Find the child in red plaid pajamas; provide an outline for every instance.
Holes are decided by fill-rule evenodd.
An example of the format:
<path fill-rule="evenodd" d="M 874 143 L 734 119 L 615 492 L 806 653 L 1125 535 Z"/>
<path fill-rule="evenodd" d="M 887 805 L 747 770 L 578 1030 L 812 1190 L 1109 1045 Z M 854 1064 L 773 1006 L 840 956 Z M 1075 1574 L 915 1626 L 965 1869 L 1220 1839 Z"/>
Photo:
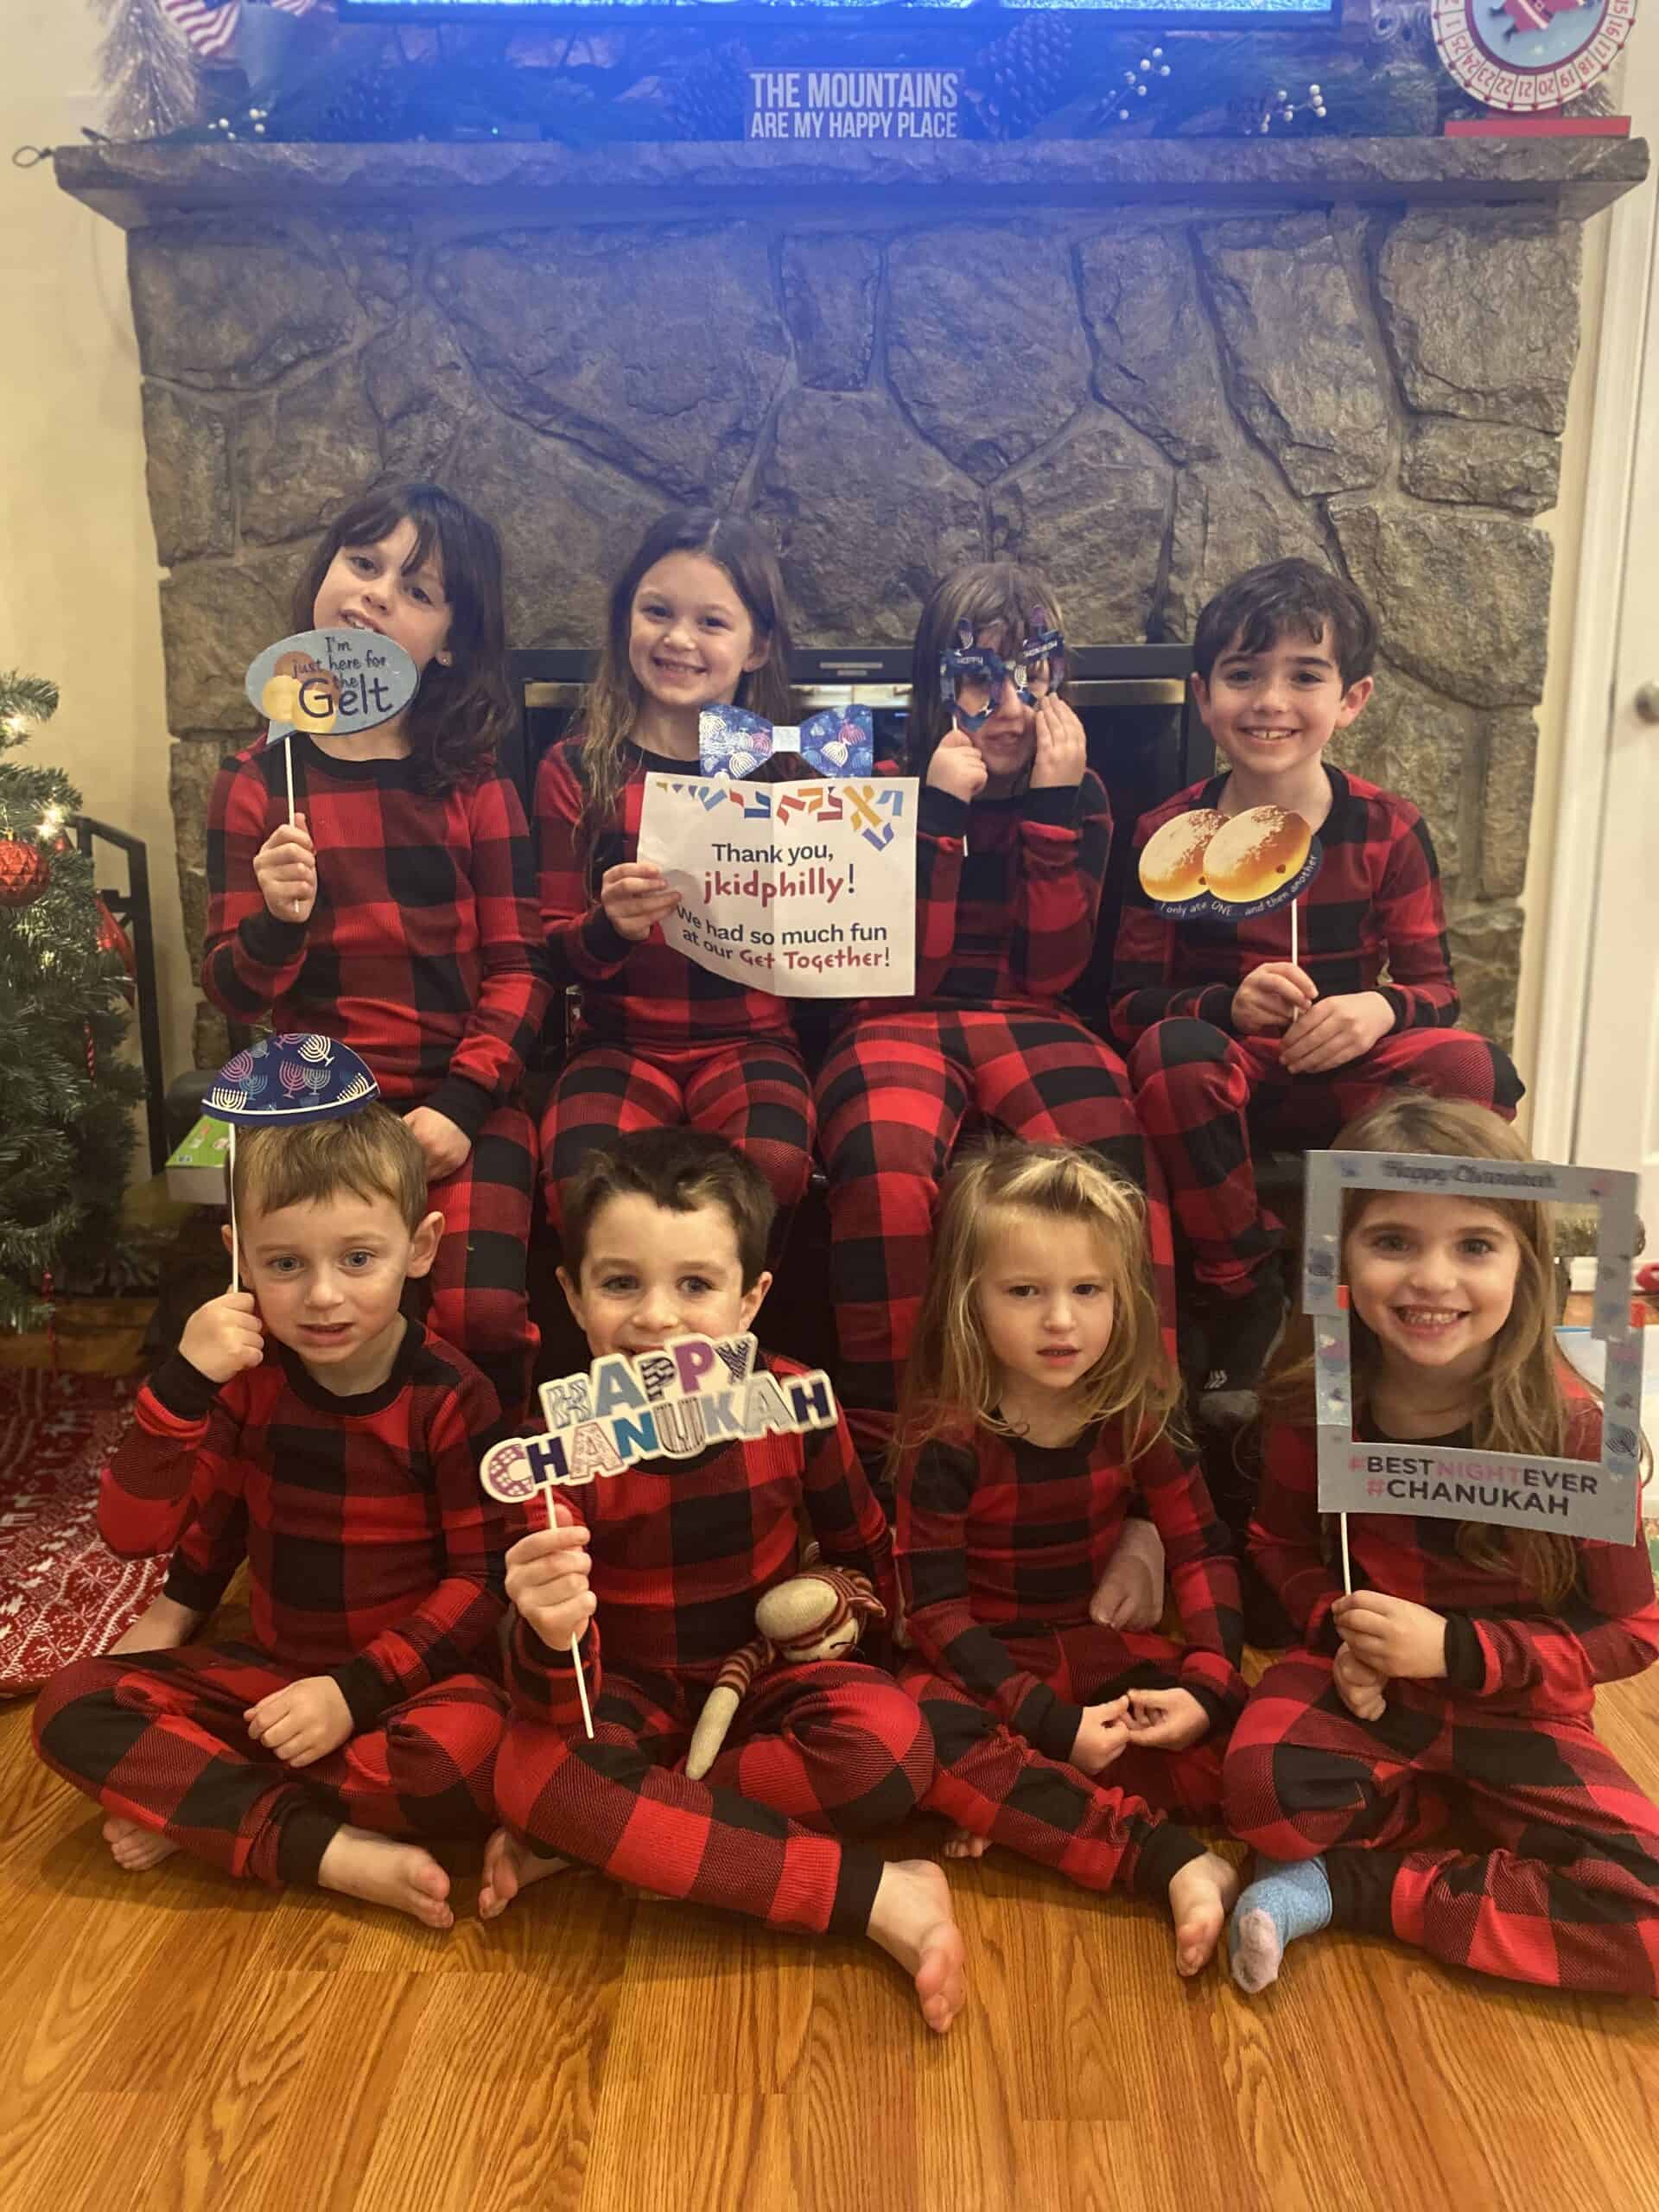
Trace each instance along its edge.
<path fill-rule="evenodd" d="M 638 1128 L 689 1125 L 727 1139 L 756 1162 L 786 1215 L 807 1187 L 814 1126 L 810 1085 L 784 1000 L 710 974 L 664 942 L 658 925 L 678 901 L 658 868 L 636 858 L 647 774 L 682 773 L 699 759 L 699 714 L 706 707 L 734 702 L 779 723 L 791 721 L 790 640 L 777 558 L 747 520 L 704 509 L 667 513 L 650 531 L 612 591 L 605 649 L 578 733 L 549 752 L 539 770 L 535 803 L 542 919 L 556 984 L 579 986 L 582 1014 L 574 1046 L 543 1120 L 542 1132 L 550 1214 L 558 1222 L 568 1187 L 593 1147 Z M 810 775 L 797 756 L 778 754 L 761 765 L 760 781 Z"/>
<path fill-rule="evenodd" d="M 232 1021 L 329 1034 L 359 1052 L 417 1137 L 446 1231 L 431 1281 L 433 1326 L 480 1365 L 512 1418 L 524 1411 L 537 1344 L 524 1285 L 535 1173 L 533 1125 L 514 1096 L 547 1004 L 527 829 L 517 793 L 494 770 L 495 747 L 512 720 L 505 674 L 500 552 L 491 526 L 436 486 L 417 485 L 367 493 L 329 526 L 296 594 L 296 627 L 364 627 L 393 638 L 422 671 L 416 699 L 395 721 L 356 736 L 290 736 L 298 820 L 288 824 L 282 746 L 260 745 L 226 763 L 213 793 L 207 845 L 210 906 L 202 982 L 207 995 Z"/>
<path fill-rule="evenodd" d="M 107 1808 L 104 1834 L 124 1869 L 145 1870 L 180 1848 L 239 1878 L 315 1885 L 394 1907 L 436 1929 L 452 1924 L 447 1873 L 413 1837 L 486 1834 L 506 1702 L 497 1679 L 507 1527 L 476 1481 L 476 1457 L 499 1427 L 495 1394 L 473 1365 L 399 1311 L 405 1279 L 429 1270 L 444 1230 L 441 1213 L 428 1211 L 422 1151 L 407 1122 L 377 1103 L 346 1118 L 241 1133 L 234 1171 L 245 1290 L 215 1298 L 190 1318 L 180 1347 L 139 1393 L 135 1424 L 103 1478 L 99 1520 L 106 1541 L 124 1557 L 176 1548 L 163 1594 L 107 1657 L 73 1663 L 47 1685 L 35 1710 L 35 1743 L 43 1760 Z M 251 1567 L 251 1643 L 192 1647 L 245 1555 Z"/>
<path fill-rule="evenodd" d="M 1304 1646 L 1263 1676 L 1236 1727 L 1224 1770 L 1228 1824 L 1258 1851 L 1255 1880 L 1238 1902 L 1232 1929 L 1234 1979 L 1252 1992 L 1276 1978 L 1286 1942 L 1331 1923 L 1390 1935 L 1443 1961 L 1510 1980 L 1594 1992 L 1659 1996 L 1659 1814 L 1594 1733 L 1595 1685 L 1642 1672 L 1659 1653 L 1659 1614 L 1646 1547 L 1404 1515 L 1348 1516 L 1354 1594 L 1345 1597 L 1319 1515 L 1311 1360 L 1269 1376 L 1264 1481 L 1250 1535 L 1252 1554 L 1300 1630 Z M 1376 1440 L 1595 1460 L 1600 1454 L 1600 1408 L 1564 1363 L 1554 1337 L 1549 1221 L 1543 1204 L 1393 1192 L 1351 1194 L 1344 1221 L 1357 1434 Z M 1376 1106 L 1338 1137 L 1340 1148 L 1526 1160 L 1520 1140 L 1485 1110 L 1408 1093 Z M 1440 1840 L 1453 1821 L 1490 1840 L 1484 1851 Z"/>
<path fill-rule="evenodd" d="M 1147 1192 L 1155 1280 L 1173 1345 L 1174 1319 L 1171 1230 L 1160 1168 L 1141 1138 L 1122 1061 L 1061 1003 L 1090 958 L 1112 826 L 1105 791 L 1086 762 L 1084 728 L 1059 691 L 1064 652 L 1022 657 L 1033 622 L 1058 636 L 1059 605 L 1046 581 L 1006 563 L 958 569 L 936 587 L 924 610 L 913 649 L 908 766 L 924 781 L 919 817 L 916 997 L 862 1005 L 826 1058 L 817 1090 L 830 1186 L 833 1286 L 843 1396 L 855 1440 L 868 1465 L 880 1468 L 892 1435 L 899 1381 L 919 1317 L 940 1180 L 969 1116 L 1011 1136 L 1088 1146 Z M 963 634 L 1017 667 L 969 705 L 945 698 L 941 660 Z"/>
<path fill-rule="evenodd" d="M 518 1612 L 508 1656 L 513 1717 L 497 1770 L 502 1828 L 487 1850 L 480 1912 L 493 1918 L 529 1883 L 573 1859 L 659 1893 L 745 1914 L 778 1928 L 868 1935 L 911 1973 L 927 2024 L 945 2032 L 964 1999 L 963 1950 L 942 1870 L 928 1861 L 889 1861 L 859 1839 L 912 1809 L 932 1771 L 932 1746 L 919 1711 L 887 1674 L 854 1659 L 817 1661 L 771 1669 L 746 1697 L 705 1781 L 684 1772 L 697 1713 L 731 1656 L 752 1640 L 755 1600 L 796 1571 L 804 1509 L 829 1563 L 865 1574 L 892 1613 L 894 1594 L 890 1535 L 840 1421 L 831 1430 L 716 1445 L 694 1459 L 640 1464 L 566 1496 L 584 1517 L 524 1537 L 509 1554 L 507 1591 Z M 773 1205 L 760 1170 L 724 1141 L 687 1128 L 641 1131 L 594 1155 L 567 1195 L 561 1282 L 594 1354 L 642 1352 L 689 1332 L 714 1338 L 747 1331 L 772 1281 L 764 1267 Z M 592 1695 L 594 1740 L 581 1732 L 570 1654 L 577 1635 Z M 772 1373 L 800 1374 L 793 1363 L 768 1357 Z"/>
<path fill-rule="evenodd" d="M 901 1678 L 931 1727 L 938 1766 L 924 1803 L 957 1823 L 949 1854 L 977 1858 L 996 1840 L 1095 1890 L 1122 1886 L 1169 1903 L 1180 1974 L 1197 1974 L 1212 1955 L 1237 1886 L 1233 1870 L 1171 1819 L 1217 1820 L 1224 1737 L 1244 1699 L 1237 1573 L 1201 1478 L 1166 1432 L 1178 1388 L 1153 1292 L 1142 1195 L 1088 1152 L 1014 1144 L 982 1154 L 950 1175 L 921 1324 L 907 1370 L 897 1443 L 897 1554 L 908 1637 L 918 1656 Z M 1136 1506 L 1150 1513 L 1166 1552 L 1185 1642 L 1116 1627 L 1102 1576 Z"/>
<path fill-rule="evenodd" d="M 1410 804 L 1325 763 L 1325 746 L 1359 715 L 1371 693 L 1376 625 L 1363 598 L 1343 580 L 1303 560 L 1247 571 L 1202 610 L 1194 635 L 1194 699 L 1229 772 L 1188 788 L 1139 821 L 1136 855 L 1167 821 L 1198 808 L 1230 816 L 1267 804 L 1301 815 L 1324 848 L 1320 871 L 1296 903 L 1300 958 L 1290 960 L 1290 913 L 1284 908 L 1246 920 L 1168 918 L 1152 905 L 1135 868 L 1128 877 L 1115 953 L 1112 1028 L 1128 1052 L 1136 1109 L 1160 1160 L 1205 1301 L 1191 1319 L 1193 1343 L 1208 1343 L 1188 1363 L 1205 1377 L 1198 1409 L 1205 1421 L 1236 1427 L 1254 1414 L 1256 1381 L 1285 1320 L 1281 1226 L 1257 1198 L 1250 1141 L 1316 1147 L 1389 1086 L 1409 1084 L 1512 1113 L 1523 1089 L 1504 1052 L 1459 1027 L 1437 865 L 1427 827 Z"/>

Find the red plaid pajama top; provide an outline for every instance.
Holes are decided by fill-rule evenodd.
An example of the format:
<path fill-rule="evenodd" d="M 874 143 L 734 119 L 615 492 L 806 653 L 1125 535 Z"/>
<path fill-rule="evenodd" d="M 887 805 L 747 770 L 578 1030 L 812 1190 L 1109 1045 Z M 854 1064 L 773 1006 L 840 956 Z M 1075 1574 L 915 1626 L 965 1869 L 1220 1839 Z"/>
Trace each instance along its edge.
<path fill-rule="evenodd" d="M 579 1645 L 591 1699 L 600 1694 L 601 1656 L 622 1675 L 664 1675 L 711 1688 L 723 1664 L 753 1638 L 756 1599 L 798 1570 L 804 1510 L 826 1563 L 867 1574 L 892 1618 L 895 1597 L 891 1535 L 864 1476 L 842 1418 L 834 1428 L 728 1444 L 688 1460 L 658 1459 L 559 1493 L 588 1525 L 596 1611 Z M 530 1718 L 580 1726 L 569 1653 L 551 1651 L 522 1620 L 515 1625 L 508 1673 L 516 1706 Z M 771 1374 L 787 1378 L 809 1371 L 798 1362 L 766 1353 L 760 1363 Z"/>
<path fill-rule="evenodd" d="M 1243 1633 L 1236 1567 L 1200 1473 L 1162 1438 L 1129 1463 L 1117 1425 L 1100 1425 L 1070 1445 L 1049 1448 L 983 1429 L 932 1440 L 901 1464 L 897 1482 L 896 1552 L 908 1631 L 915 1648 L 934 1670 L 961 1684 L 1042 1752 L 1069 1760 L 1084 1711 L 1017 1664 L 1007 1644 L 1025 1635 L 1087 1626 L 1090 1604 L 1137 1499 L 1141 1497 L 1162 1541 L 1185 1645 L 1179 1679 L 1220 1726 L 1230 1725 L 1247 1694 L 1238 1668 Z"/>
<path fill-rule="evenodd" d="M 410 760 L 339 761 L 299 734 L 294 735 L 295 794 L 316 848 L 318 899 L 308 923 L 284 921 L 268 911 L 252 872 L 255 854 L 288 815 L 281 746 L 258 746 L 225 762 L 212 795 L 207 848 L 210 904 L 201 985 L 213 1005 L 240 1024 L 271 1019 L 279 1032 L 314 1031 L 336 1038 L 362 1055 L 390 1102 L 426 1104 L 476 1138 L 493 1109 L 512 1093 L 539 1033 L 548 998 L 527 828 L 516 791 L 494 773 L 442 795 L 418 791 Z"/>
<path fill-rule="evenodd" d="M 102 1477 L 98 1520 L 105 1541 L 123 1556 L 175 1550 L 167 1594 L 198 1611 L 212 1611 L 244 1556 L 249 1560 L 253 1637 L 281 1664 L 337 1681 L 359 1729 L 390 1707 L 456 1673 L 496 1671 L 496 1630 L 505 1611 L 505 1550 L 519 1531 L 480 1487 L 475 1462 L 500 1426 L 494 1391 L 466 1358 L 411 1320 L 390 1376 L 376 1392 L 341 1398 L 325 1389 L 285 1347 L 273 1347 L 263 1363 L 217 1388 L 178 1352 L 162 1364 L 137 1397 L 133 1426 Z"/>
<path fill-rule="evenodd" d="M 1324 853 L 1319 873 L 1298 901 L 1299 963 L 1323 998 L 1378 989 L 1394 1008 L 1395 1029 L 1458 1027 L 1459 1003 L 1451 969 L 1438 865 L 1427 827 L 1409 803 L 1326 763 L 1332 806 L 1318 834 Z M 1139 819 L 1115 950 L 1111 1027 L 1126 1051 L 1157 1021 L 1185 1015 L 1230 1033 L 1232 994 L 1256 965 L 1290 958 L 1290 917 L 1287 908 L 1247 921 L 1166 918 L 1154 909 L 1140 883 L 1138 856 L 1157 830 L 1178 814 L 1217 805 L 1227 779 L 1219 775 L 1184 791 Z"/>
<path fill-rule="evenodd" d="M 1447 1617 L 1446 1683 L 1510 1711 L 1588 1716 L 1597 1683 L 1637 1675 L 1659 1657 L 1659 1611 L 1646 1542 L 1622 1545 L 1580 1540 L 1576 1585 L 1555 1612 L 1547 1611 L 1518 1573 L 1485 1570 L 1462 1559 L 1456 1550 L 1457 1522 L 1427 1517 L 1349 1514 L 1350 1554 L 1355 1586 L 1403 1598 Z M 1318 1510 L 1317 1442 L 1314 1431 L 1274 1425 L 1263 1436 L 1263 1477 L 1249 1535 L 1249 1554 L 1312 1650 L 1335 1652 L 1338 1642 L 1330 1608 L 1344 1591 L 1333 1544 Z M 1600 1456 L 1600 1408 L 1586 1399 L 1575 1406 L 1567 1456 L 1594 1460 Z M 1467 1433 L 1435 1440 L 1444 1446 L 1468 1443 Z"/>
<path fill-rule="evenodd" d="M 618 932 L 596 898 L 596 887 L 609 868 L 636 859 L 647 774 L 696 777 L 696 765 L 627 746 L 629 772 L 612 819 L 601 831 L 590 865 L 584 867 L 577 851 L 577 827 L 585 798 L 582 739 L 578 733 L 548 750 L 538 771 L 534 805 L 541 920 L 556 987 L 581 987 L 583 1041 L 670 1049 L 737 1042 L 764 1034 L 794 1040 L 790 1013 L 785 1000 L 761 988 L 746 988 L 707 970 L 667 944 L 658 928 L 637 944 Z M 804 781 L 812 772 L 797 755 L 781 754 L 767 759 L 748 781 Z M 733 840 L 741 843 L 740 822 Z"/>

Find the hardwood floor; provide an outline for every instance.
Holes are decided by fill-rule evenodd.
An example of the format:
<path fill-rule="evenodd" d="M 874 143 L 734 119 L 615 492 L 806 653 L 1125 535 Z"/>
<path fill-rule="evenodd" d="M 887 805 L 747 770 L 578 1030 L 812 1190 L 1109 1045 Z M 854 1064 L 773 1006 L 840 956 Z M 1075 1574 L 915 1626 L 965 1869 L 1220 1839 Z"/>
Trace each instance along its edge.
<path fill-rule="evenodd" d="M 1282 1986 L 1247 2003 L 1214 1971 L 1194 1988 L 1176 1981 L 1165 1922 L 1145 1904 L 1087 1897 L 1004 1854 L 951 1874 L 970 1954 L 971 2009 L 944 2042 L 922 2029 L 905 1978 L 867 1944 L 804 1942 L 625 1893 L 587 1873 L 547 1880 L 489 1929 L 468 1916 L 446 1938 L 364 1905 L 232 1885 L 179 1858 L 143 1877 L 118 1873 L 99 1839 L 97 1811 L 36 1765 L 23 1704 L 0 1710 L 0 2212 L 161 2212 L 210 2206 L 240 2212 L 1488 2212 L 1510 2206 L 1649 2212 L 1659 2206 L 1659 2006 L 1529 1993 L 1448 1972 L 1382 1942 L 1329 1934 L 1299 1947 Z M 1603 1730 L 1641 1783 L 1659 1792 L 1659 1675 L 1603 1696 Z M 477 1854 L 455 1854 L 460 1905 L 470 1916 Z M 907 1842 L 932 1850 L 942 1830 L 918 1821 Z"/>

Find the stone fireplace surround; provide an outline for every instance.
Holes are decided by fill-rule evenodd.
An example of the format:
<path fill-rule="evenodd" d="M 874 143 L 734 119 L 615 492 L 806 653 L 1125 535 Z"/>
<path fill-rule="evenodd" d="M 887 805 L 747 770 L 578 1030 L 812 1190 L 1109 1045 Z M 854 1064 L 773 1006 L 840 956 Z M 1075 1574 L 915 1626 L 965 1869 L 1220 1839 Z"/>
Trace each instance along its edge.
<path fill-rule="evenodd" d="M 314 534 L 346 499 L 380 476 L 436 475 L 497 521 L 507 550 L 512 643 L 586 645 L 598 638 L 608 581 L 653 516 L 675 500 L 708 499 L 751 511 L 779 545 L 804 644 L 906 642 L 929 582 L 956 562 L 1007 552 L 1051 573 L 1079 642 L 1185 638 L 1201 601 L 1239 567 L 1294 551 L 1340 565 L 1373 597 L 1384 640 L 1376 696 L 1336 757 L 1417 803 L 1437 841 L 1468 1019 L 1505 1040 L 1511 1034 L 1551 579 L 1550 541 L 1530 520 L 1554 503 L 1578 328 L 1580 225 L 1646 173 L 1639 142 L 1329 139 L 897 146 L 95 146 L 58 153 L 60 185 L 127 228 L 161 589 L 181 880 L 193 955 L 204 922 L 206 800 L 220 754 L 255 727 L 241 680 L 252 653 L 288 629 L 291 582 Z"/>

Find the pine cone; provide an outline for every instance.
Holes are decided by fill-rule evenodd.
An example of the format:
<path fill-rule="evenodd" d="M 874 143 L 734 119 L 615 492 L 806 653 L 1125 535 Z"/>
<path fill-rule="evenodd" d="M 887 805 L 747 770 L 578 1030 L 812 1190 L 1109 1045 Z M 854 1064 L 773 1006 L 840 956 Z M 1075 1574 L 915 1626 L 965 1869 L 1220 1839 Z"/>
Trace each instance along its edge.
<path fill-rule="evenodd" d="M 987 123 L 997 136 L 1015 137 L 1033 130 L 1071 94 L 1074 75 L 1074 32 L 1065 16 L 1050 14 L 1025 16 L 1006 35 L 992 43 L 980 56 L 978 74 L 988 88 L 982 105 Z"/>
<path fill-rule="evenodd" d="M 404 86 L 397 81 L 396 73 L 382 69 L 357 78 L 342 87 L 317 122 L 315 136 L 319 139 L 333 143 L 388 143 L 407 137 L 408 104 Z"/>
<path fill-rule="evenodd" d="M 744 137 L 746 120 L 742 57 L 731 48 L 718 49 L 690 63 L 676 78 L 668 99 L 668 112 L 679 137 L 688 140 L 740 140 Z"/>

